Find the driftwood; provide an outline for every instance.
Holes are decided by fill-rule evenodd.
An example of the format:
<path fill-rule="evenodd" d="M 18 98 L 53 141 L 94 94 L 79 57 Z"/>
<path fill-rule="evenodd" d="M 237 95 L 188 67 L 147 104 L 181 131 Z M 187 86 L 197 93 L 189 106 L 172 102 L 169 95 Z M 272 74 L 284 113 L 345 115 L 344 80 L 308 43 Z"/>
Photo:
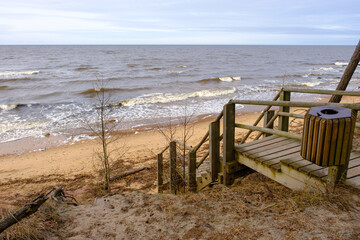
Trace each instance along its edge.
<path fill-rule="evenodd" d="M 58 186 L 53 188 L 52 193 L 50 197 L 50 198 L 58 203 L 61 203 L 70 205 L 77 206 L 78 204 L 75 198 L 71 196 L 65 194 L 61 186 Z"/>
<path fill-rule="evenodd" d="M 42 194 L 35 199 L 31 202 L 22 207 L 16 211 L 12 213 L 9 214 L 9 216 L 0 221 L 0 233 L 1 233 L 8 228 L 13 225 L 20 221 L 24 218 L 29 216 L 36 212 L 38 209 L 48 198 L 46 195 Z"/>
<path fill-rule="evenodd" d="M 0 233 L 1 233 L 8 228 L 25 218 L 31 215 L 37 211 L 41 205 L 49 199 L 49 198 L 59 203 L 62 203 L 77 206 L 77 204 L 76 199 L 70 196 L 65 195 L 64 191 L 63 191 L 61 186 L 57 186 L 59 187 L 55 187 L 46 194 L 40 194 L 39 196 L 29 203 L 28 203 L 16 211 L 12 213 L 10 213 L 8 217 L 5 218 L 0 221 Z"/>
<path fill-rule="evenodd" d="M 148 168 L 146 167 L 143 167 L 136 169 L 123 173 L 116 175 L 115 176 L 110 178 L 110 181 L 115 181 L 117 180 L 133 174 L 137 173 L 146 169 Z"/>

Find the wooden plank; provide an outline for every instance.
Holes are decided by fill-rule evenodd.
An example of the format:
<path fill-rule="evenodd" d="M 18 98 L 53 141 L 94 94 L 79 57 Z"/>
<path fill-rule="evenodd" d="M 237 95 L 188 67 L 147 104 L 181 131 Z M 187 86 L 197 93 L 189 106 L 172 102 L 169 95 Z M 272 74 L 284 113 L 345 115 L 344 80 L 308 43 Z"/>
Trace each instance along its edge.
<path fill-rule="evenodd" d="M 306 159 L 311 159 L 312 144 L 314 132 L 313 129 L 314 131 L 314 122 L 315 116 L 310 116 L 309 123 L 309 127 L 308 132 L 309 132 L 307 145 L 306 150 L 307 148 L 306 155 Z"/>
<path fill-rule="evenodd" d="M 310 172 L 310 175 L 318 178 L 325 178 L 328 174 L 328 167 L 324 167 L 324 168 Z"/>
<path fill-rule="evenodd" d="M 271 160 L 261 162 L 264 164 L 270 166 L 268 167 L 273 167 L 273 165 L 277 164 L 281 161 L 287 159 L 292 161 L 293 162 L 300 161 L 304 159 L 298 154 L 300 153 L 296 153 L 297 156 L 292 156 L 292 154 L 284 156 L 279 158 L 275 158 Z"/>
<path fill-rule="evenodd" d="M 331 146 L 332 129 L 333 127 L 332 120 L 325 120 L 326 124 L 326 126 L 323 143 L 322 158 L 322 165 L 325 166 L 333 165 L 334 164 L 333 160 L 329 158 Z"/>
<path fill-rule="evenodd" d="M 257 140 L 253 141 L 240 144 L 236 144 L 234 145 L 240 146 L 247 147 L 245 146 L 250 146 L 254 144 L 264 142 L 272 139 L 279 138 L 279 136 L 271 135 L 273 136 L 271 136 Z"/>
<path fill-rule="evenodd" d="M 360 158 L 355 158 L 357 159 L 350 159 L 348 166 L 348 169 L 353 168 L 359 166 L 360 166 Z"/>
<path fill-rule="evenodd" d="M 325 120 L 321 121 L 323 119 L 319 118 L 311 118 L 314 122 L 313 133 L 313 137 L 310 139 L 309 139 L 311 146 L 311 152 L 309 160 L 313 161 L 311 162 L 319 161 L 319 163 L 316 163 L 320 165 L 322 153 L 322 139 L 323 135 L 321 135 L 320 130 L 321 129 L 325 130 Z"/>
<path fill-rule="evenodd" d="M 235 150 L 242 152 L 243 152 L 259 148 L 272 144 L 280 142 L 289 140 L 288 138 L 280 137 L 274 137 L 276 138 L 268 139 L 266 140 L 268 141 L 261 141 L 259 140 L 252 142 L 254 144 L 248 144 L 247 146 L 243 146 L 244 144 L 239 145 L 235 145 Z M 260 140 L 264 140 L 266 138 L 264 138 Z M 269 138 L 271 137 L 266 137 Z"/>
<path fill-rule="evenodd" d="M 331 144 L 329 155 L 329 159 L 331 159 L 335 162 L 332 163 L 336 165 L 338 164 L 335 157 L 336 151 L 336 145 L 337 139 L 339 128 L 339 120 L 337 119 L 333 119 L 332 122 L 332 132 L 330 146 Z"/>
<path fill-rule="evenodd" d="M 313 163 L 309 161 L 304 159 L 304 160 L 293 162 L 290 164 L 288 164 L 288 166 L 296 170 L 300 169 L 299 168 L 307 166 L 313 164 Z"/>
<path fill-rule="evenodd" d="M 360 104 L 358 103 L 349 104 L 347 103 L 336 103 L 316 102 L 309 102 L 281 101 L 272 101 L 252 100 L 231 100 L 228 102 L 236 104 L 261 105 L 266 105 L 279 106 L 298 107 L 311 108 L 309 107 L 326 106 L 331 105 L 343 107 L 355 110 L 360 110 Z"/>
<path fill-rule="evenodd" d="M 305 173 L 309 174 L 314 171 L 319 170 L 324 168 L 324 167 L 314 164 L 309 164 L 311 165 L 307 165 L 299 168 L 298 170 Z"/>
<path fill-rule="evenodd" d="M 318 143 L 317 141 L 316 149 L 317 147 L 316 157 L 314 163 L 316 163 L 318 165 L 322 166 L 323 158 L 324 139 L 325 135 L 326 127 L 326 119 L 321 119 L 319 128 L 319 132 L 315 134 L 319 134 Z"/>
<path fill-rule="evenodd" d="M 358 187 L 359 189 L 360 185 L 360 176 L 358 176 L 350 179 L 346 179 L 346 183 L 345 181 L 346 184 L 354 187 Z"/>
<path fill-rule="evenodd" d="M 288 151 L 286 152 L 292 153 L 296 151 L 300 151 L 300 147 L 298 142 L 294 142 L 286 145 L 271 149 L 264 151 L 252 153 L 251 154 L 245 153 L 248 156 L 252 158 L 259 158 L 259 157 L 268 155 L 279 152 L 284 151 Z"/>
<path fill-rule="evenodd" d="M 341 156 L 341 165 L 345 165 L 349 158 L 348 145 L 349 144 L 351 143 L 351 139 L 349 139 L 351 130 L 351 118 L 345 118 L 345 126 L 344 135 L 343 146 Z"/>
<path fill-rule="evenodd" d="M 350 169 L 348 169 L 347 174 L 347 178 L 349 179 L 354 177 L 360 175 L 360 167 L 354 167 Z"/>
<path fill-rule="evenodd" d="M 305 183 L 283 173 L 268 167 L 249 158 L 240 154 L 236 154 L 237 161 L 241 164 L 243 164 L 248 167 L 266 176 L 275 181 L 276 181 L 285 186 L 295 190 L 299 190 L 303 189 L 306 185 Z"/>
<path fill-rule="evenodd" d="M 255 147 L 250 147 L 243 149 L 241 148 L 239 152 L 241 152 L 248 155 L 248 154 L 255 153 L 262 151 L 266 151 L 267 150 L 276 148 L 280 146 L 284 146 L 296 142 L 296 140 L 290 139 L 284 139 L 283 141 L 277 142 L 273 142 L 269 143 L 267 142 L 255 145 L 257 146 Z"/>
<path fill-rule="evenodd" d="M 304 119 L 304 123 L 303 130 L 304 128 L 303 134 L 301 148 L 301 156 L 304 158 L 306 158 L 307 147 L 307 143 L 309 135 L 309 130 L 308 132 L 309 126 L 309 120 L 310 116 L 307 112 Z"/>
<path fill-rule="evenodd" d="M 344 135 L 345 121 L 342 117 L 342 119 L 339 119 L 339 127 L 337 140 L 336 147 L 336 156 L 335 154 L 336 163 L 339 164 L 341 159 L 341 154 L 343 141 Z"/>
<path fill-rule="evenodd" d="M 264 156 L 257 158 L 258 161 L 265 162 L 272 160 L 276 160 L 278 159 L 279 161 L 284 159 L 291 158 L 302 158 L 299 153 L 300 152 L 296 152 L 288 154 L 281 152 L 278 153 L 269 155 L 265 156 Z"/>

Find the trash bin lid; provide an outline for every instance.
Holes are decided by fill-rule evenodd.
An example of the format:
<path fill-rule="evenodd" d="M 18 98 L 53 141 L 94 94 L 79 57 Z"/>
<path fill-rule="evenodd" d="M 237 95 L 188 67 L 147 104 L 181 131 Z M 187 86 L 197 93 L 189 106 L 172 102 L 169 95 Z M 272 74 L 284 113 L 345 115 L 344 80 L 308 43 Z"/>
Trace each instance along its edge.
<path fill-rule="evenodd" d="M 329 105 L 325 106 L 313 107 L 309 110 L 308 114 L 325 119 L 333 119 L 346 118 L 350 118 L 352 114 L 352 110 L 350 109 L 332 105 Z"/>

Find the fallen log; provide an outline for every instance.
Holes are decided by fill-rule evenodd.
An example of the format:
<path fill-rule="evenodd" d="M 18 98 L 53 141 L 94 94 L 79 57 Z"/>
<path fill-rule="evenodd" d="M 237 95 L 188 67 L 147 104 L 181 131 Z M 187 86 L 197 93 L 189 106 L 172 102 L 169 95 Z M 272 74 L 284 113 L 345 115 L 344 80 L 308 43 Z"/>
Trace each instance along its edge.
<path fill-rule="evenodd" d="M 148 168 L 146 167 L 142 167 L 137 169 L 136 169 L 123 173 L 116 175 L 115 176 L 110 178 L 110 181 L 115 181 L 130 175 L 137 173 L 146 169 Z"/>
<path fill-rule="evenodd" d="M 20 221 L 24 218 L 29 216 L 36 212 L 38 209 L 48 198 L 46 195 L 42 194 L 35 199 L 31 202 L 25 205 L 16 211 L 12 213 L 9 214 L 9 216 L 0 221 L 0 233 L 1 233 L 8 228 L 13 225 Z"/>

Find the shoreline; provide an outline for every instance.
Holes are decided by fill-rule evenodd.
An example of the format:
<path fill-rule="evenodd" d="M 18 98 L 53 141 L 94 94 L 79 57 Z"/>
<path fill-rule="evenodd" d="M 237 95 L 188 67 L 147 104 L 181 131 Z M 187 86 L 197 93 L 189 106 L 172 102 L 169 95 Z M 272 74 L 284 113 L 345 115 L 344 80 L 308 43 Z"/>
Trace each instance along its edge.
<path fill-rule="evenodd" d="M 93 140 L 84 139 L 77 142 L 46 148 L 41 151 L 32 151 L 23 153 L 5 154 L 0 155 L 0 163 L 3 167 L 0 171 L 0 179 L 2 182 L 17 179 L 27 179 L 42 176 L 47 176 L 52 174 L 66 176 L 74 176 L 78 174 L 90 173 L 94 173 L 94 156 L 96 151 L 100 145 Z M 143 126 L 128 130 L 117 132 L 121 137 L 119 146 L 126 148 L 121 158 L 125 165 L 133 167 L 139 167 L 156 161 L 156 154 L 162 150 L 166 145 L 166 139 L 160 134 L 155 125 L 151 126 Z M 216 118 L 218 114 L 206 114 L 196 117 L 196 121 L 190 124 L 195 127 L 194 133 L 187 144 L 194 147 L 202 138 L 207 131 L 210 122 Z M 259 115 L 259 111 L 246 112 L 238 112 L 236 117 L 237 121 L 247 124 L 252 125 Z M 354 102 L 354 98 L 343 98 L 343 102 Z M 326 97 L 319 101 L 328 101 Z M 34 142 L 29 142 L 30 146 L 33 146 Z M 48 138 L 41 138 L 45 140 Z"/>

